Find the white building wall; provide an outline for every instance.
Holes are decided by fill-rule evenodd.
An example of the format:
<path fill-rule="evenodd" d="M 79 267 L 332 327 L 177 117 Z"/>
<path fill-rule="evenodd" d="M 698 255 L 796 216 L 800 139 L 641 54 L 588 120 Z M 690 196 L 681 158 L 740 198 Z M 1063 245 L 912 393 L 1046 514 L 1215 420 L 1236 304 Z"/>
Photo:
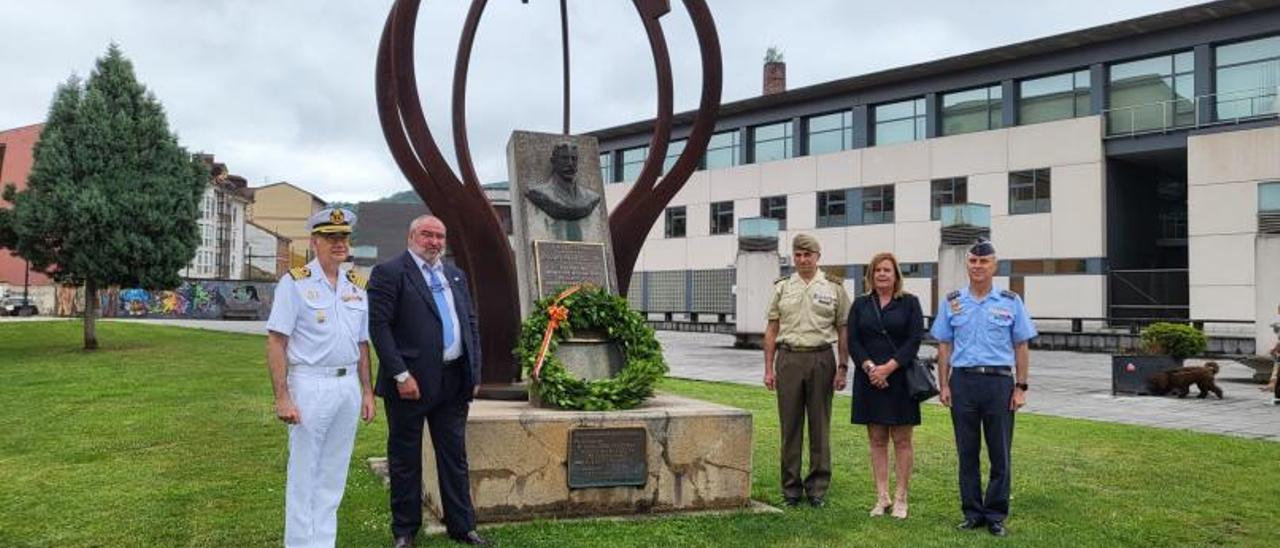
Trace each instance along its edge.
<path fill-rule="evenodd" d="M 1280 181 L 1280 127 L 1265 128 L 1189 136 L 1188 141 L 1188 247 L 1191 316 L 1195 318 L 1255 320 L 1255 246 L 1258 183 Z"/>
<path fill-rule="evenodd" d="M 664 219 L 658 219 L 641 254 L 636 270 L 655 271 L 729 267 L 736 253 L 736 237 L 709 235 L 709 204 L 715 201 L 734 200 L 736 219 L 759 215 L 759 197 L 787 195 L 787 229 L 781 235 L 781 254 L 789 255 L 789 241 L 798 231 L 814 234 L 823 245 L 822 263 L 832 265 L 864 264 L 876 251 L 894 251 L 904 263 L 937 262 L 940 224 L 930 220 L 930 181 L 935 178 L 967 176 L 969 201 L 991 205 L 992 235 L 1003 259 L 1105 258 L 1105 166 L 1100 117 L 1095 116 L 763 163 L 695 173 L 670 204 L 687 206 L 687 237 L 674 239 L 663 238 Z M 815 229 L 818 191 L 887 184 L 895 186 L 895 223 Z M 1027 276 L 1024 282 L 1033 313 L 1056 316 L 1104 316 L 1105 296 L 1103 276 Z M 1009 216 L 1008 212 L 1008 173 L 1013 170 L 1049 168 L 1051 172 L 1051 213 Z M 630 188 L 630 182 L 606 185 L 607 202 L 613 207 Z M 928 279 L 912 279 L 908 285 L 927 304 L 932 297 Z"/>

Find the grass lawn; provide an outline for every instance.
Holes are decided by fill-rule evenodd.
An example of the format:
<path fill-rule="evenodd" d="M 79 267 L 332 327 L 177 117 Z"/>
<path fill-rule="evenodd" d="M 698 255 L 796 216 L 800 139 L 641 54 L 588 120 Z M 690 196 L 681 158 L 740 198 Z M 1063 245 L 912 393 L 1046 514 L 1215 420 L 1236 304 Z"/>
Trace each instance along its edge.
<path fill-rule="evenodd" d="M 0 323 L 0 546 L 278 546 L 282 537 L 286 432 L 273 415 L 262 337 L 108 322 L 99 325 L 100 352 L 83 353 L 78 322 Z M 1009 542 L 1059 546 L 1276 545 L 1280 536 L 1280 443 L 1023 414 L 1019 417 L 1014 446 L 1014 483 Z M 868 470 L 865 432 L 848 424 L 849 399 L 838 397 L 833 430 L 835 475 L 827 508 L 760 514 L 628 521 L 538 522 L 489 530 L 487 536 L 505 546 L 841 546 L 904 543 L 914 546 L 978 545 L 1001 542 L 982 532 L 956 532 L 950 528 L 959 517 L 950 419 L 936 406 L 926 406 L 919 431 L 910 520 L 870 519 L 865 513 L 874 497 Z M 359 431 L 348 487 L 340 513 L 339 542 L 342 546 L 389 546 L 387 491 L 361 463 L 384 453 L 385 423 L 380 419 Z M 755 418 L 753 497 L 770 502 L 778 499 L 778 432 L 773 398 L 759 388 L 668 379 L 661 389 L 750 409 Z M 452 545 L 436 537 L 420 544 Z"/>

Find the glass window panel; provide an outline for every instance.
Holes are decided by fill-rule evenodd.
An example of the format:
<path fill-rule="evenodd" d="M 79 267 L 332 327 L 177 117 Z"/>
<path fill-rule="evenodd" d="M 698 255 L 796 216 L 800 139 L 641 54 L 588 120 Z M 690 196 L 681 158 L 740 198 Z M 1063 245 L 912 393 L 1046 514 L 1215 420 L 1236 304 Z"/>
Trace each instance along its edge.
<path fill-rule="evenodd" d="M 847 191 L 842 190 L 818 192 L 817 197 L 818 218 L 817 223 L 818 227 L 844 226 L 847 222 L 846 195 Z"/>
<path fill-rule="evenodd" d="M 1186 52 L 1179 53 L 1174 56 L 1174 70 L 1178 73 L 1188 73 L 1194 71 L 1194 61 L 1193 52 L 1188 51 Z"/>
<path fill-rule="evenodd" d="M 875 107 L 875 117 L 876 121 L 906 118 L 915 116 L 915 106 L 914 101 L 903 101 L 901 102 L 879 105 Z"/>
<path fill-rule="evenodd" d="M 1175 79 L 1172 71 L 1175 64 L 1174 57 L 1179 57 L 1184 65 L 1190 57 L 1185 52 L 1172 56 L 1162 56 L 1114 65 L 1111 69 L 1109 100 L 1112 110 L 1109 116 L 1108 129 L 1114 133 L 1120 132 L 1157 130 L 1174 125 L 1194 123 L 1194 106 L 1191 100 L 1179 100 L 1179 93 L 1186 95 L 1180 99 L 1188 99 L 1194 94 L 1194 75 L 1190 73 Z"/>
<path fill-rule="evenodd" d="M 644 162 L 647 157 L 648 151 L 648 146 L 640 147 L 622 151 L 622 166 L 621 181 L 632 181 L 636 179 L 643 167 Z"/>
<path fill-rule="evenodd" d="M 710 215 L 711 221 L 710 232 L 712 235 L 725 234 L 729 234 L 733 232 L 734 203 L 730 201 L 710 203 Z"/>
<path fill-rule="evenodd" d="M 883 145 L 917 140 L 915 136 L 918 129 L 917 124 L 911 119 L 906 119 L 895 121 L 876 124 L 875 144 Z"/>
<path fill-rule="evenodd" d="M 669 142 L 667 153 L 663 163 L 663 174 L 669 172 L 679 158 L 680 154 L 684 151 L 687 144 L 687 139 L 680 139 Z"/>
<path fill-rule="evenodd" d="M 792 125 L 790 121 L 763 126 L 753 128 L 754 143 L 753 148 L 753 162 L 758 163 L 791 158 L 791 129 Z"/>
<path fill-rule="evenodd" d="M 997 85 L 979 89 L 949 93 L 942 96 L 942 135 L 949 135 L 994 129 L 1002 126 L 1001 109 L 1001 87 Z"/>
<path fill-rule="evenodd" d="M 1280 182 L 1268 182 L 1259 184 L 1258 207 L 1258 211 L 1280 211 Z"/>
<path fill-rule="evenodd" d="M 614 182 L 612 167 L 612 152 L 604 152 L 599 155 L 601 178 L 602 182 L 609 183 Z"/>
<path fill-rule="evenodd" d="M 665 232 L 665 237 L 670 238 L 678 238 L 685 237 L 686 231 L 686 206 L 679 206 L 677 207 L 671 207 L 666 209 Z"/>
<path fill-rule="evenodd" d="M 917 140 L 925 138 L 925 103 L 924 98 L 905 101 L 875 106 L 874 113 L 876 125 L 875 132 L 875 144 L 880 145 Z"/>
<path fill-rule="evenodd" d="M 778 220 L 780 230 L 786 230 L 787 206 L 787 196 L 773 196 L 761 198 L 760 213 L 760 217 L 770 218 Z"/>
<path fill-rule="evenodd" d="M 1226 45 L 1217 47 L 1215 53 L 1216 64 L 1220 67 L 1243 63 L 1255 62 L 1272 58 L 1280 57 L 1280 35 L 1239 43 Z"/>
<path fill-rule="evenodd" d="M 739 165 L 739 133 L 736 129 L 715 134 L 711 137 L 705 157 L 705 165 L 707 169 L 714 169 L 730 167 Z"/>
<path fill-rule="evenodd" d="M 810 155 L 822 154 L 849 149 L 852 145 L 852 133 L 851 112 L 847 111 L 808 118 L 806 123 L 807 139 L 806 149 Z"/>

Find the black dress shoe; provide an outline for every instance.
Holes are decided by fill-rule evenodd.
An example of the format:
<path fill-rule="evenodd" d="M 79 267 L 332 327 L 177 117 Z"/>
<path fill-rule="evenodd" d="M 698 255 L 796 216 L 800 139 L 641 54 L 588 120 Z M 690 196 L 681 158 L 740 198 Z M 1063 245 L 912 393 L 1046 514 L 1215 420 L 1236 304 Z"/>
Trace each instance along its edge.
<path fill-rule="evenodd" d="M 472 530 L 464 534 L 455 536 L 451 535 L 451 538 L 458 543 L 472 545 L 488 545 L 491 543 L 479 535 L 476 531 Z"/>
<path fill-rule="evenodd" d="M 956 529 L 963 530 L 970 530 L 978 528 L 985 524 L 984 520 L 980 518 L 965 518 L 962 522 L 956 525 Z"/>
<path fill-rule="evenodd" d="M 798 506 L 800 501 L 799 497 L 784 497 L 783 502 L 783 506 L 789 508 L 794 508 Z"/>
<path fill-rule="evenodd" d="M 394 541 L 393 548 L 413 548 L 414 544 L 414 537 L 410 536 L 404 536 L 400 537 L 396 537 Z"/>
<path fill-rule="evenodd" d="M 988 530 L 993 536 L 1002 537 L 1007 536 L 1007 530 L 1001 521 L 991 521 L 988 525 Z"/>
<path fill-rule="evenodd" d="M 825 507 L 826 503 L 824 497 L 809 497 L 808 501 L 811 506 L 815 508 L 820 508 Z"/>

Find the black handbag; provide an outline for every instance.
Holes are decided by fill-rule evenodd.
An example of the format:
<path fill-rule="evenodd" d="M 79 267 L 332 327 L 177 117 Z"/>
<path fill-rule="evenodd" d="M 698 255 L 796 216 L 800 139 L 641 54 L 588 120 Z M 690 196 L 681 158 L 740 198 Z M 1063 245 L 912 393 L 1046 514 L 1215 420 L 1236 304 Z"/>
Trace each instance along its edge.
<path fill-rule="evenodd" d="M 913 356 L 908 364 L 904 364 L 909 397 L 918 402 L 923 402 L 939 394 L 937 383 L 931 363 L 923 363 Z M 877 296 L 873 293 L 867 296 L 869 303 L 875 312 L 879 330 L 888 342 L 896 355 L 898 350 L 897 346 L 884 328 L 879 306 L 876 300 Z"/>

